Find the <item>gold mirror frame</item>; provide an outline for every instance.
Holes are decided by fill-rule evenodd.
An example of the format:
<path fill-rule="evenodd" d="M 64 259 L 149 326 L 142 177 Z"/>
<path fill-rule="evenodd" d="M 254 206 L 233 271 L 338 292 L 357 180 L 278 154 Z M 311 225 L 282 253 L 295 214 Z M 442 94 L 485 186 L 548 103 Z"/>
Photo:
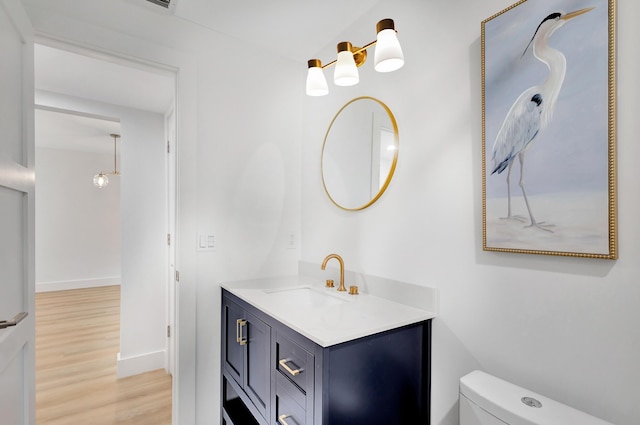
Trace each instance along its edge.
<path fill-rule="evenodd" d="M 353 99 L 346 103 L 336 114 L 330 123 L 324 138 L 321 157 L 321 175 L 324 189 L 326 194 L 333 204 L 339 208 L 346 211 L 358 211 L 363 210 L 376 202 L 386 190 L 390 183 L 394 174 L 397 164 L 399 149 L 399 136 L 397 122 L 392 112 L 388 106 L 380 100 L 373 97 L 366 96 L 362 96 Z M 343 111 L 351 105 L 358 101 L 368 100 L 376 103 L 383 108 L 387 115 L 393 130 L 395 149 L 391 165 L 385 181 L 380 187 L 377 193 L 371 197 L 371 199 L 363 205 L 354 207 L 342 205 L 331 195 L 327 187 L 327 183 L 325 179 L 325 174 L 324 159 L 328 141 L 331 130 L 334 124 Z"/>

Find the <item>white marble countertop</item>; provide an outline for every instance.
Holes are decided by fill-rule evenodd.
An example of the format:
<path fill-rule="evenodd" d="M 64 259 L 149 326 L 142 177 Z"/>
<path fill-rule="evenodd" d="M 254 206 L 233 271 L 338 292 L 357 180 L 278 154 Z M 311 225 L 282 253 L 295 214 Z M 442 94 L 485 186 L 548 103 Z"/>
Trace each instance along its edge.
<path fill-rule="evenodd" d="M 358 295 L 350 295 L 346 292 L 337 292 L 338 281 L 335 288 L 325 288 L 324 280 L 308 277 L 288 276 L 226 283 L 220 284 L 223 288 L 323 347 L 327 347 L 392 329 L 434 318 L 436 313 L 400 302 L 362 292 Z"/>

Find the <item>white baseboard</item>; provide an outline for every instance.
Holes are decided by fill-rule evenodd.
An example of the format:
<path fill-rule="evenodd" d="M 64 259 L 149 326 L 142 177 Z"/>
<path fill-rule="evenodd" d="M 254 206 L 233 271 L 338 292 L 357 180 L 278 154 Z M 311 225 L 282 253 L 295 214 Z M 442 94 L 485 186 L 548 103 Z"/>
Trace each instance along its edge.
<path fill-rule="evenodd" d="M 160 369 L 166 369 L 166 350 L 162 350 L 154 352 L 126 358 L 122 358 L 120 353 L 117 354 L 117 377 L 118 379 L 127 377 Z"/>
<path fill-rule="evenodd" d="M 64 281 L 40 282 L 36 282 L 36 293 L 66 290 L 88 288 L 106 286 L 120 285 L 121 279 L 119 275 L 114 277 L 92 279 L 87 279 Z"/>

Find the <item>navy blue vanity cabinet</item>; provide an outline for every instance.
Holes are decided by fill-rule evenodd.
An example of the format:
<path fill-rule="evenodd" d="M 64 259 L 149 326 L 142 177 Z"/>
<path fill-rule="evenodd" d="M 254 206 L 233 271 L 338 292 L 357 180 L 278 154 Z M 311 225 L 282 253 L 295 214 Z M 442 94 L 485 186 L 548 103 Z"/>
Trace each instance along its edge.
<path fill-rule="evenodd" d="M 322 349 L 322 363 L 321 396 L 316 393 L 316 405 L 322 405 L 321 411 L 316 413 L 316 424 L 329 425 L 417 425 L 430 424 L 430 360 L 431 320 L 372 335 Z"/>
<path fill-rule="evenodd" d="M 271 327 L 249 311 L 248 306 L 242 306 L 226 297 L 222 301 L 222 327 L 223 331 L 222 348 L 222 361 L 224 374 L 223 390 L 223 407 L 227 415 L 236 415 L 235 419 L 230 417 L 222 421 L 236 425 L 250 425 L 248 413 L 255 417 L 256 412 L 265 420 L 270 417 L 271 412 L 270 363 L 271 339 Z"/>
<path fill-rule="evenodd" d="M 222 383 L 223 425 L 230 425 L 414 425 L 430 424 L 430 406 L 431 320 L 410 325 L 327 347 L 322 347 L 223 289 L 223 352 Z M 267 407 L 261 411 L 253 402 L 248 390 L 239 385 L 236 371 L 240 356 L 236 354 L 237 347 L 228 347 L 247 335 L 242 328 L 236 329 L 236 321 L 240 318 L 239 327 L 248 316 L 263 323 L 270 331 L 270 348 L 263 360 L 248 367 L 266 367 L 266 375 L 270 381 Z"/>

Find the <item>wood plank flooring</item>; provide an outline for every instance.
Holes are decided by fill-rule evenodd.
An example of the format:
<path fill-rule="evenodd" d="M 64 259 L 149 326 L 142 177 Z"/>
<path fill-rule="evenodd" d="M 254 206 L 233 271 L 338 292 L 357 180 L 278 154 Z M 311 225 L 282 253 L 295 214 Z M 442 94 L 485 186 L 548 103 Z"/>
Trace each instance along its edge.
<path fill-rule="evenodd" d="M 160 370 L 117 380 L 116 375 L 116 357 L 119 350 L 120 308 L 120 286 L 112 286 L 36 294 L 36 425 L 171 425 L 171 376 Z"/>

